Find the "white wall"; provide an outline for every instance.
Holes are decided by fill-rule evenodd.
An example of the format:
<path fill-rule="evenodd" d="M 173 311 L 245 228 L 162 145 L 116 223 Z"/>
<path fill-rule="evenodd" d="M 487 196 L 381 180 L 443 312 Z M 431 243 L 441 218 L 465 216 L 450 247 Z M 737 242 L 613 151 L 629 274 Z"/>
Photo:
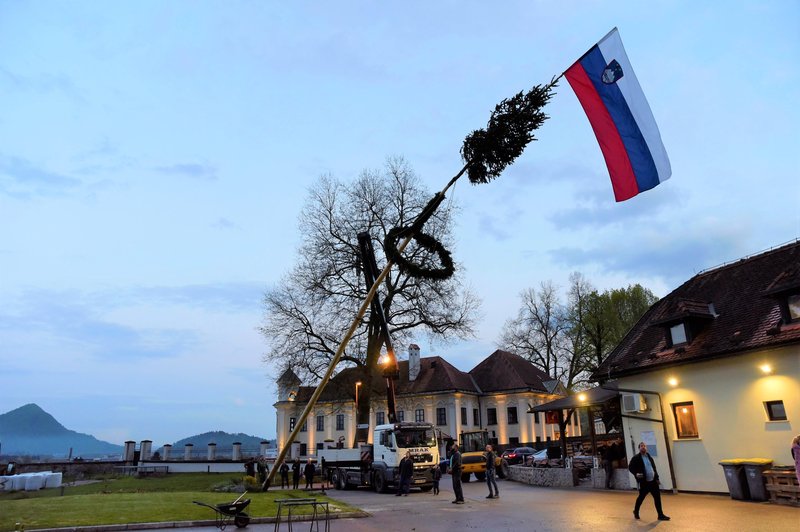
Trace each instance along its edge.
<path fill-rule="evenodd" d="M 620 388 L 633 388 L 662 392 L 669 441 L 672 451 L 678 490 L 728 492 L 723 470 L 718 463 L 722 459 L 760 457 L 774 460 L 776 465 L 790 465 L 790 441 L 800 430 L 800 345 L 756 352 L 705 362 L 692 364 L 621 379 L 619 383 Z M 699 438 L 688 440 L 677 439 L 671 404 L 686 401 L 694 402 Z M 630 434 L 638 442 L 642 430 L 652 430 L 663 439 L 659 423 L 623 419 L 629 456 L 631 452 Z M 768 421 L 763 402 L 782 399 L 787 413 L 788 421 Z M 659 452 L 657 464 L 663 485 L 669 478 L 665 453 Z M 652 411 L 642 417 L 660 417 L 657 400 L 649 396 Z M 760 368 L 766 362 L 774 368 L 771 374 L 764 374 Z M 674 387 L 667 384 L 670 378 L 677 378 L 678 384 Z"/>

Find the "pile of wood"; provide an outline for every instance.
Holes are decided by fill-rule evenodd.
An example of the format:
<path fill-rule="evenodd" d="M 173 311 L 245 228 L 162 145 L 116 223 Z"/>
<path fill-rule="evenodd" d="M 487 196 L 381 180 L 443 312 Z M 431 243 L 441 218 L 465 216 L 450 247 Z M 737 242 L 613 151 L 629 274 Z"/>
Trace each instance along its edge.
<path fill-rule="evenodd" d="M 775 468 L 768 470 L 763 473 L 766 481 L 766 488 L 769 493 L 770 498 L 770 502 L 786 505 L 796 506 L 800 506 L 800 487 L 793 467 L 787 468 Z"/>

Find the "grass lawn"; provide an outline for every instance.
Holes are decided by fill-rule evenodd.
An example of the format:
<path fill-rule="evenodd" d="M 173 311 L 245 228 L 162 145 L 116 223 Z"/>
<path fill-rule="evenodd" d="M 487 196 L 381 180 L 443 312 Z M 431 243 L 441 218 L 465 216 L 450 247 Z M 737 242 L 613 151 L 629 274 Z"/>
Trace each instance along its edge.
<path fill-rule="evenodd" d="M 192 473 L 188 474 L 172 474 L 159 478 L 145 478 L 123 477 L 104 480 L 96 483 L 65 487 L 63 497 L 59 488 L 28 492 L 0 493 L 0 531 L 14 530 L 16 523 L 24 523 L 26 530 L 91 525 L 214 519 L 216 513 L 211 509 L 193 504 L 194 499 L 211 505 L 234 501 L 240 494 L 213 492 L 212 487 L 240 481 L 242 475 Z M 350 511 L 354 509 L 319 495 L 300 491 L 271 490 L 267 492 L 250 492 L 244 497 L 252 500 L 246 511 L 252 517 L 269 517 L 277 514 L 276 499 L 312 497 L 329 501 L 332 512 Z"/>

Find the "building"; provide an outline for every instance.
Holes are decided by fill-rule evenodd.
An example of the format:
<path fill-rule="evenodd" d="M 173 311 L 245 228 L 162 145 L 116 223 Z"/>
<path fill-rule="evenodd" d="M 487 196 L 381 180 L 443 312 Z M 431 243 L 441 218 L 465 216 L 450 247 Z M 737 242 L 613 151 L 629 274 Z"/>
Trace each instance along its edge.
<path fill-rule="evenodd" d="M 772 459 L 777 464 L 790 464 L 789 445 L 800 424 L 800 240 L 790 244 L 700 273 L 651 307 L 593 375 L 602 385 L 620 388 L 627 454 L 632 457 L 638 441 L 644 440 L 655 452 L 663 487 L 689 491 L 728 492 L 720 459 L 759 457 Z"/>
<path fill-rule="evenodd" d="M 400 421 L 431 421 L 441 432 L 443 439 L 455 439 L 463 431 L 488 429 L 490 440 L 501 446 L 533 444 L 558 439 L 557 426 L 544 424 L 544 417 L 533 417 L 526 414 L 529 407 L 561 397 L 559 384 L 522 357 L 498 349 L 469 372 L 462 372 L 439 356 L 421 358 L 418 345 L 409 346 L 409 360 L 399 361 L 400 376 L 396 384 L 397 415 Z M 355 411 L 360 387 L 359 372 L 356 368 L 346 368 L 331 379 L 298 437 L 298 455 L 312 454 L 326 444 L 342 443 L 346 448 L 351 446 L 355 437 Z M 278 380 L 277 423 L 278 448 L 283 447 L 315 389 L 311 386 L 303 386 L 292 370 L 286 370 Z M 382 378 L 372 383 L 372 398 L 370 410 L 370 432 L 375 425 L 387 422 L 386 393 Z"/>

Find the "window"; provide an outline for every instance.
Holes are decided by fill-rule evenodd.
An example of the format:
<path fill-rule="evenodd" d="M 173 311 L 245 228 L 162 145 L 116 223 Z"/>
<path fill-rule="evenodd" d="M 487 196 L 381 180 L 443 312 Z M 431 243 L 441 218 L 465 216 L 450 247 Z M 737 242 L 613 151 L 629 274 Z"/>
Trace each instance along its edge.
<path fill-rule="evenodd" d="M 788 420 L 784 404 L 782 400 L 776 400 L 774 401 L 768 401 L 764 403 L 767 414 L 769 421 L 784 421 Z"/>
<path fill-rule="evenodd" d="M 539 412 L 534 412 L 534 416 L 535 424 L 539 424 L 540 423 L 540 419 Z"/>
<path fill-rule="evenodd" d="M 800 294 L 793 294 L 788 296 L 787 300 L 789 320 L 792 322 L 796 321 L 800 321 Z"/>
<path fill-rule="evenodd" d="M 304 422 L 300 430 L 300 432 L 306 432 L 307 430 L 307 422 L 308 421 Z"/>
<path fill-rule="evenodd" d="M 339 431 L 344 430 L 344 414 L 337 414 L 336 417 L 336 430 Z"/>
<path fill-rule="evenodd" d="M 321 450 L 324 449 L 324 443 L 322 442 L 316 444 L 316 448 L 317 450 Z"/>
<path fill-rule="evenodd" d="M 693 402 L 686 402 L 682 403 L 676 403 L 672 405 L 673 412 L 675 420 L 677 436 L 679 439 L 686 438 L 698 438 L 699 436 L 695 416 Z"/>
<path fill-rule="evenodd" d="M 519 438 L 517 437 L 510 437 L 509 440 L 509 445 L 511 446 L 515 446 L 519 445 Z"/>
<path fill-rule="evenodd" d="M 385 423 L 385 413 L 382 411 L 376 413 L 376 425 L 381 425 Z"/>
<path fill-rule="evenodd" d="M 468 424 L 468 419 L 467 408 L 465 407 L 461 407 L 461 424 L 464 425 Z"/>
<path fill-rule="evenodd" d="M 422 409 L 416 409 L 415 412 L 415 422 L 423 422 L 425 421 L 424 410 Z"/>
<path fill-rule="evenodd" d="M 676 345 L 683 344 L 687 342 L 687 338 L 686 331 L 684 323 L 680 323 L 670 327 L 670 333 L 671 341 L 672 345 Z"/>
<path fill-rule="evenodd" d="M 325 430 L 324 425 L 324 416 L 320 415 L 316 417 L 316 430 L 321 432 Z"/>
<path fill-rule="evenodd" d="M 508 423 L 509 425 L 518 423 L 517 411 L 517 407 L 507 407 L 507 415 Z"/>
<path fill-rule="evenodd" d="M 479 415 L 479 409 L 474 407 L 473 412 L 473 425 L 478 426 L 480 426 Z"/>
<path fill-rule="evenodd" d="M 290 432 L 293 431 L 296 425 L 296 418 L 294 417 L 290 417 L 289 420 L 289 430 Z"/>
<path fill-rule="evenodd" d="M 436 424 L 439 425 L 445 425 L 447 424 L 446 417 L 446 409 L 443 407 L 438 407 L 436 410 Z"/>
<path fill-rule="evenodd" d="M 497 425 L 497 413 L 496 408 L 488 408 L 487 411 L 487 425 Z"/>
<path fill-rule="evenodd" d="M 404 414 L 404 412 L 405 411 L 401 410 L 397 412 L 397 418 L 399 422 L 403 422 L 405 417 Z"/>
<path fill-rule="evenodd" d="M 536 443 L 540 443 L 541 442 L 541 438 L 542 437 L 538 436 L 537 435 L 535 439 Z"/>

